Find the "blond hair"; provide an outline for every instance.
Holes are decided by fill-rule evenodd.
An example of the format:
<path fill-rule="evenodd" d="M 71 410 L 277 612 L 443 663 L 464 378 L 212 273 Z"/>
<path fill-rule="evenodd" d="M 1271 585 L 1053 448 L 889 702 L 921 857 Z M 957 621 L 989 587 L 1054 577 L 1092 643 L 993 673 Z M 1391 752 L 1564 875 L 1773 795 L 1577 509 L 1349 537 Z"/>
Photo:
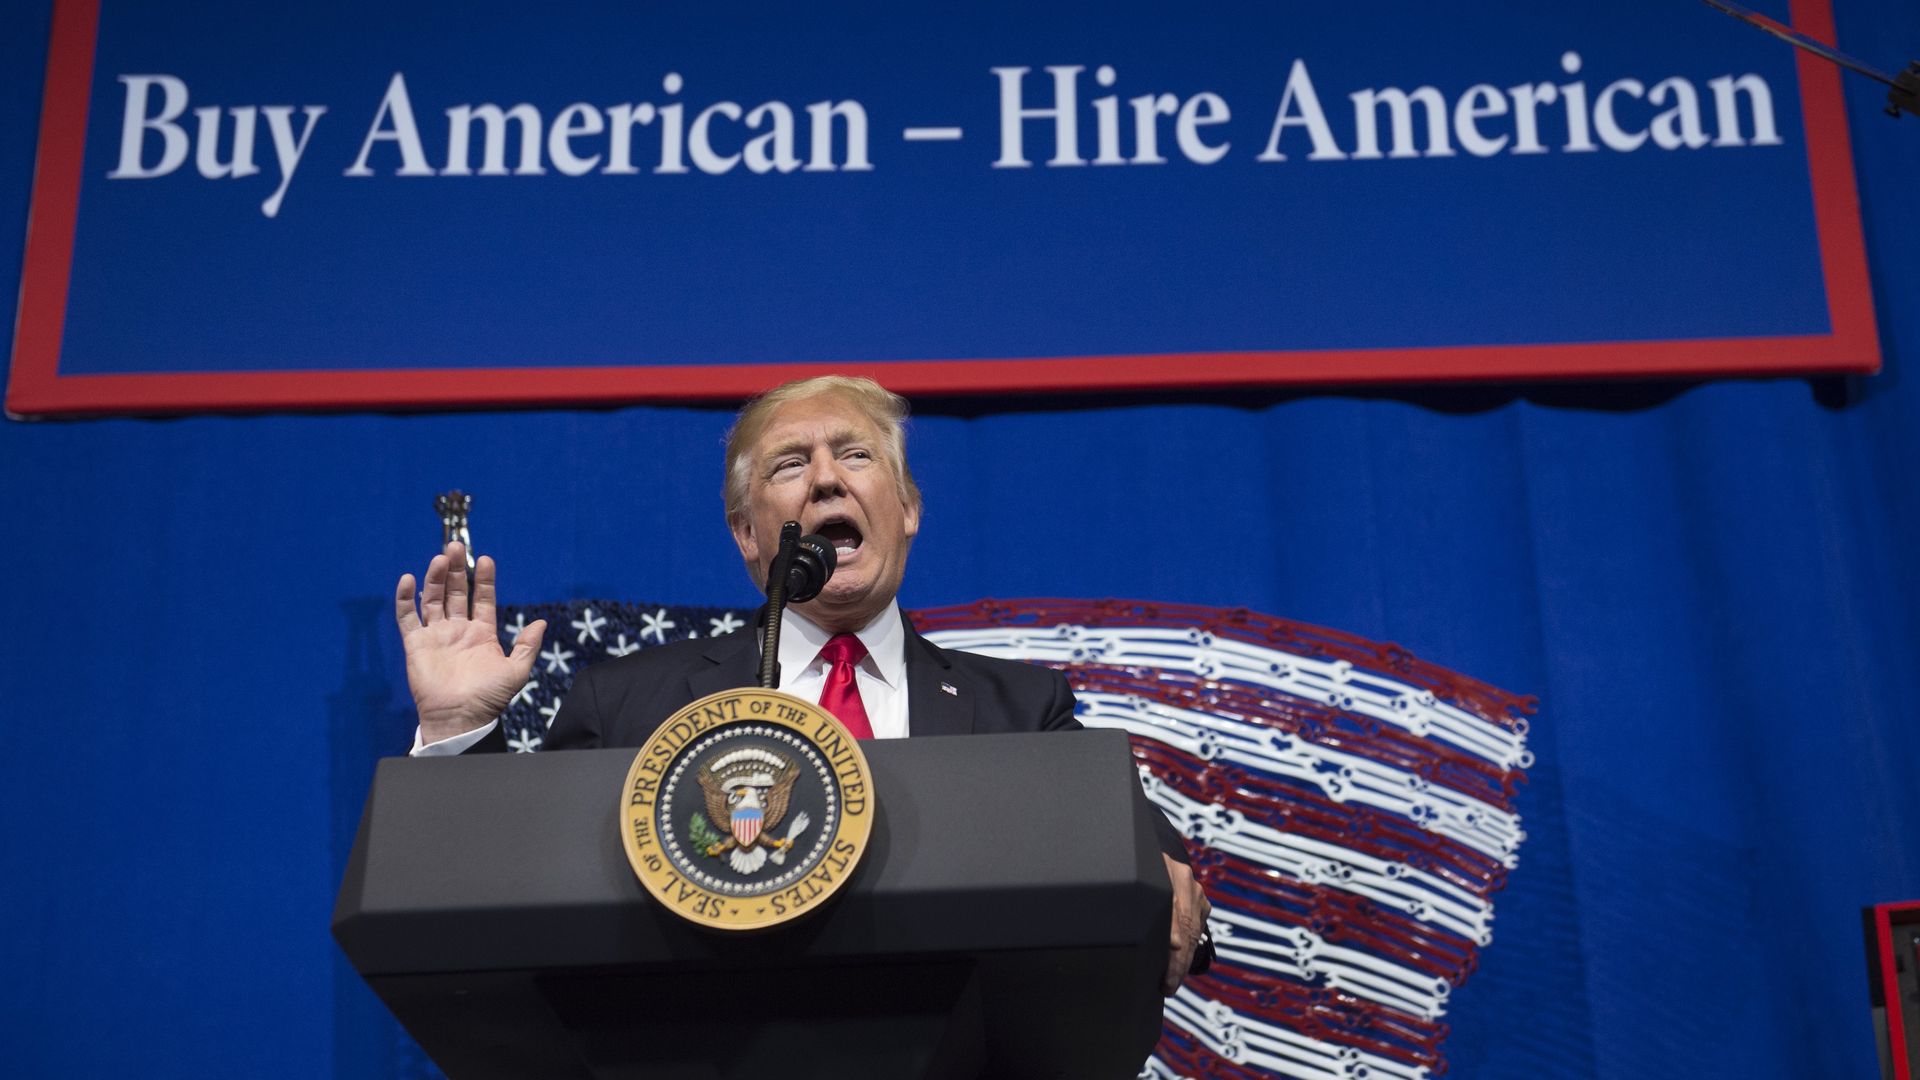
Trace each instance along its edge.
<path fill-rule="evenodd" d="M 738 412 L 726 440 L 723 495 L 728 523 L 738 521 L 745 513 L 752 468 L 750 453 L 780 407 L 790 403 L 822 396 L 836 396 L 851 405 L 877 428 L 882 436 L 881 452 L 893 474 L 902 505 L 917 512 L 921 505 L 921 495 L 907 463 L 905 451 L 905 427 L 910 408 L 906 400 L 869 378 L 827 375 L 785 383 L 750 399 Z"/>

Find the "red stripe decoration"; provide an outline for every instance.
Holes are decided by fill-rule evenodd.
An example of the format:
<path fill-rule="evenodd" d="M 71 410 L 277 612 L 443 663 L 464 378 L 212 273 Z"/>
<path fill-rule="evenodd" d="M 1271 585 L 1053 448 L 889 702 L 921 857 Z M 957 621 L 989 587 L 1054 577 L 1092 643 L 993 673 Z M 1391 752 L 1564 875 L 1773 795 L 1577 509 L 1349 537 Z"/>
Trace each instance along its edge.
<path fill-rule="evenodd" d="M 1402 648 L 1245 610 L 1137 602 L 1033 599 L 979 603 L 913 613 L 919 630 L 943 646 L 1045 664 L 1064 671 L 1075 689 L 1081 723 L 1128 731 L 1147 793 L 1187 834 L 1197 875 L 1213 904 L 1218 963 L 1168 1001 L 1164 1036 L 1142 1077 L 1414 1078 L 1444 1073 L 1445 1006 L 1491 940 L 1492 894 L 1506 882 L 1524 837 L 1513 798 L 1532 760 L 1524 739 L 1536 701 L 1419 660 Z"/>

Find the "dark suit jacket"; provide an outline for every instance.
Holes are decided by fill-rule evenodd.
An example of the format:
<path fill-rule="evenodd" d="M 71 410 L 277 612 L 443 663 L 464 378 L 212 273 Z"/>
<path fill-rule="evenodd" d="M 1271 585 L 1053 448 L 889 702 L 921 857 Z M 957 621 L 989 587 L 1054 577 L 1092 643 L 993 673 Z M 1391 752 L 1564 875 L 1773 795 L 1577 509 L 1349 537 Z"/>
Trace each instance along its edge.
<path fill-rule="evenodd" d="M 744 630 L 721 638 L 688 640 L 650 648 L 581 670 L 543 741 L 544 749 L 639 747 L 662 722 L 685 706 L 712 693 L 758 683 L 758 634 Z M 941 648 L 917 634 L 909 622 L 906 627 L 905 652 L 909 726 L 911 737 L 1033 731 L 1079 730 L 1071 688 L 1062 673 L 1048 668 Z M 1162 850 L 1181 862 L 1189 861 L 1182 837 L 1162 813 L 1153 815 Z M 473 751 L 506 751 L 504 732 L 497 726 Z"/>

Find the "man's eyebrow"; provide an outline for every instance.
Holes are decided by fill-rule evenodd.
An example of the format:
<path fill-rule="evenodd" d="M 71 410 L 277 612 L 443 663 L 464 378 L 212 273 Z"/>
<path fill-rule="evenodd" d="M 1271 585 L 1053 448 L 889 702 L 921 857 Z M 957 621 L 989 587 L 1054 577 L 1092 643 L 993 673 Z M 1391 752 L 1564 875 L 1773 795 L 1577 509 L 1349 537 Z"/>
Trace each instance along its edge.
<path fill-rule="evenodd" d="M 808 448 L 809 440 L 798 438 L 793 438 L 771 447 L 763 456 L 763 460 L 770 461 L 775 458 L 802 451 Z"/>
<path fill-rule="evenodd" d="M 852 427 L 845 427 L 831 432 L 827 437 L 827 444 L 835 450 L 839 450 L 851 445 L 873 442 L 871 435 Z M 810 449 L 814 443 L 813 438 L 797 436 L 775 445 L 768 450 L 763 460 L 768 462 L 788 454 L 804 452 Z"/>

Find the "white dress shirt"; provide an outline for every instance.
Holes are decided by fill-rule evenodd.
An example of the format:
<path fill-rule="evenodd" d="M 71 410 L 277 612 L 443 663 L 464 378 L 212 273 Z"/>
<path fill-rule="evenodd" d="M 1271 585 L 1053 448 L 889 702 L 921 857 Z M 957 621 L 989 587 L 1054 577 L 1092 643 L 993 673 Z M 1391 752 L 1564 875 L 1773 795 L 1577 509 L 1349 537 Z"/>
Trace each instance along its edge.
<path fill-rule="evenodd" d="M 905 655 L 906 634 L 896 600 L 856 633 L 868 653 L 855 667 L 856 684 L 876 738 L 900 738 L 909 735 Z M 779 650 L 781 670 L 780 689 L 817 704 L 831 666 L 818 655 L 833 635 L 798 612 L 789 610 L 784 619 Z M 412 756 L 442 756 L 459 754 L 484 738 L 499 723 L 498 719 L 476 730 L 424 745 L 417 726 Z M 755 633 L 751 626 L 736 632 Z"/>
<path fill-rule="evenodd" d="M 869 653 L 855 667 L 856 684 L 875 738 L 902 738 L 909 734 L 905 657 L 905 631 L 896 601 L 855 633 Z M 818 704 L 831 666 L 818 655 L 834 635 L 797 612 L 789 611 L 784 620 L 780 644 L 781 690 Z"/>

